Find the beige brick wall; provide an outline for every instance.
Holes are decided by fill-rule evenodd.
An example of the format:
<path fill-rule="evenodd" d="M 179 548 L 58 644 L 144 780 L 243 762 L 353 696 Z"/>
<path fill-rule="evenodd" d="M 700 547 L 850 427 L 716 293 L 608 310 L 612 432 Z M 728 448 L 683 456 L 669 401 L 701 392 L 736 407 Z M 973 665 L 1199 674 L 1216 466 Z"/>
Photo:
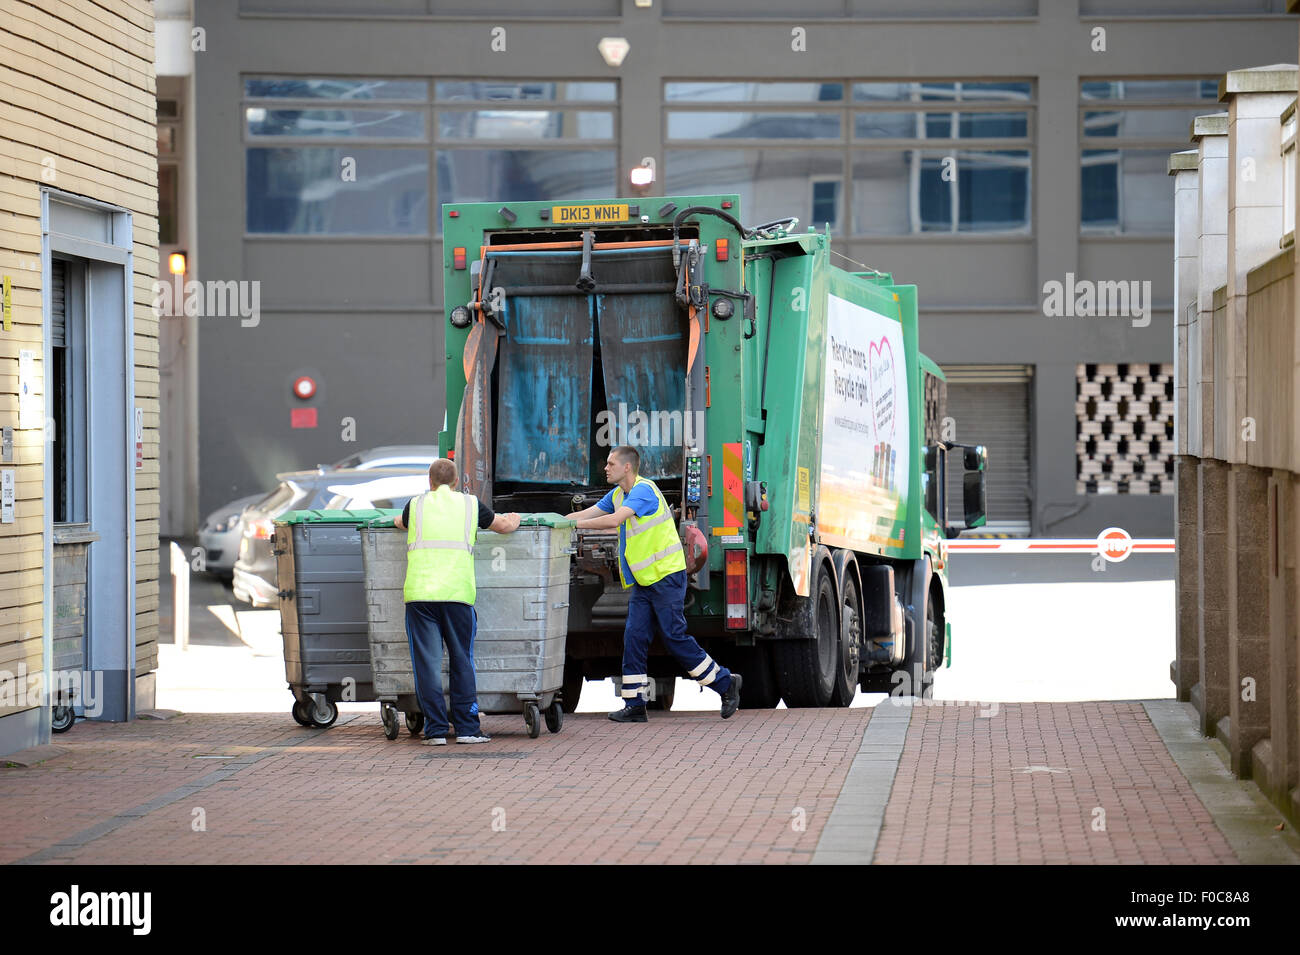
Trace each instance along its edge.
<path fill-rule="evenodd" d="M 0 0 L 0 275 L 10 276 L 13 287 L 13 331 L 0 331 L 0 424 L 18 425 L 18 350 L 35 350 L 38 388 L 44 401 L 42 354 L 40 188 L 48 186 L 123 207 L 133 212 L 135 395 L 145 414 L 145 467 L 136 473 L 136 645 L 137 675 L 157 668 L 158 538 L 158 322 L 151 310 L 151 285 L 158 273 L 158 247 L 153 6 L 146 0 Z M 20 661 L 35 671 L 41 666 L 43 567 L 43 433 L 35 429 L 15 431 L 16 523 L 0 526 L 0 669 L 14 670 Z"/>

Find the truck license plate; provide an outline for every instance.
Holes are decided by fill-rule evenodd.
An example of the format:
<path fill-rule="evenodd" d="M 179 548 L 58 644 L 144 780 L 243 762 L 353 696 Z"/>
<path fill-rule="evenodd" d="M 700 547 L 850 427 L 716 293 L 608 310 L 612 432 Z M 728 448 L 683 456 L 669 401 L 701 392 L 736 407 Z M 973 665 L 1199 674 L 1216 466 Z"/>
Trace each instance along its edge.
<path fill-rule="evenodd" d="M 552 221 L 556 224 L 593 224 L 626 221 L 629 217 L 627 204 L 608 204 L 604 205 L 552 206 Z"/>

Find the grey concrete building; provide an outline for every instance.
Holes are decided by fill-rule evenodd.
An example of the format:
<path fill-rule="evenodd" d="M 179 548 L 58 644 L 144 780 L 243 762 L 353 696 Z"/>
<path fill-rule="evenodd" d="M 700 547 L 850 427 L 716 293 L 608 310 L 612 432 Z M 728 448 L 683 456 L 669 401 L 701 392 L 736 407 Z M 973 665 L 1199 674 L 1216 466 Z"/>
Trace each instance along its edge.
<path fill-rule="evenodd" d="M 196 512 L 183 506 L 197 485 L 201 512 L 267 485 L 276 471 L 337 459 L 363 446 L 434 441 L 444 422 L 440 202 L 629 195 L 628 170 L 650 157 L 658 173 L 650 194 L 738 193 L 747 223 L 789 215 L 832 233 L 839 253 L 920 286 L 922 349 L 946 367 L 955 439 L 989 444 L 991 530 L 1083 538 L 1115 524 L 1138 536 L 1173 536 L 1173 193 L 1165 173 L 1169 152 L 1185 147 L 1192 117 L 1216 110 L 1219 77 L 1232 68 L 1293 58 L 1296 34 L 1280 0 L 807 0 L 795 5 L 768 0 L 383 0 L 195 0 L 192 112 L 182 123 L 181 182 L 196 183 L 195 221 L 179 225 L 207 311 L 191 321 L 198 389 L 187 389 L 185 361 L 171 366 L 179 408 L 164 423 L 164 534 L 192 531 Z M 602 38 L 624 38 L 629 52 L 617 67 L 601 56 Z M 301 376 L 318 386 L 308 401 L 291 392 Z"/>

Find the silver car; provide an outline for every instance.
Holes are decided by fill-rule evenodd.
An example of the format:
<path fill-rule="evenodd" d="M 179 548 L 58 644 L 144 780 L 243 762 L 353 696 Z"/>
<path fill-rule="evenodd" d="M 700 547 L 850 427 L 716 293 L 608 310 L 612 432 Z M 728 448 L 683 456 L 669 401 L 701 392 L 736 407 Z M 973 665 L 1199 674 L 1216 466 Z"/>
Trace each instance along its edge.
<path fill-rule="evenodd" d="M 232 579 L 234 565 L 237 560 L 242 533 L 242 515 L 245 509 L 266 496 L 264 492 L 238 499 L 210 513 L 199 528 L 198 541 L 203 550 L 207 572 L 226 580 Z"/>
<path fill-rule="evenodd" d="M 199 530 L 198 542 L 205 552 L 207 571 L 228 581 L 233 579 L 234 565 L 238 559 L 245 526 L 244 513 L 247 508 L 269 496 L 267 491 L 233 501 L 208 515 Z M 391 445 L 377 447 L 354 453 L 330 465 L 321 465 L 320 471 L 329 471 L 346 469 L 357 470 L 398 467 L 426 467 L 438 457 L 438 448 L 433 445 Z"/>

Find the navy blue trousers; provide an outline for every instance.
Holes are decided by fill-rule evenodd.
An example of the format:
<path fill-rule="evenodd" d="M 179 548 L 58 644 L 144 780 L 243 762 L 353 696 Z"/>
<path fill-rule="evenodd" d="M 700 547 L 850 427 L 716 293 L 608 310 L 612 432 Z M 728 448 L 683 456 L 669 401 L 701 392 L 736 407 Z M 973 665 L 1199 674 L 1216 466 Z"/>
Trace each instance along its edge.
<path fill-rule="evenodd" d="M 648 651 L 657 629 L 667 650 L 687 672 L 689 677 L 721 694 L 729 690 L 731 679 L 730 671 L 714 661 L 686 631 L 684 606 L 687 576 L 685 571 L 678 571 L 649 586 L 634 585 L 631 591 L 625 629 L 621 695 L 626 706 L 644 706 L 649 696 L 649 678 L 647 672 Z"/>
<path fill-rule="evenodd" d="M 447 648 L 451 707 L 450 719 L 458 736 L 477 736 L 481 730 L 477 703 L 473 648 L 477 619 L 475 609 L 467 604 L 452 602 L 415 601 L 406 603 L 405 624 L 409 642 L 418 699 L 425 718 L 424 738 L 448 735 L 449 720 L 441 678 L 443 643 Z"/>

